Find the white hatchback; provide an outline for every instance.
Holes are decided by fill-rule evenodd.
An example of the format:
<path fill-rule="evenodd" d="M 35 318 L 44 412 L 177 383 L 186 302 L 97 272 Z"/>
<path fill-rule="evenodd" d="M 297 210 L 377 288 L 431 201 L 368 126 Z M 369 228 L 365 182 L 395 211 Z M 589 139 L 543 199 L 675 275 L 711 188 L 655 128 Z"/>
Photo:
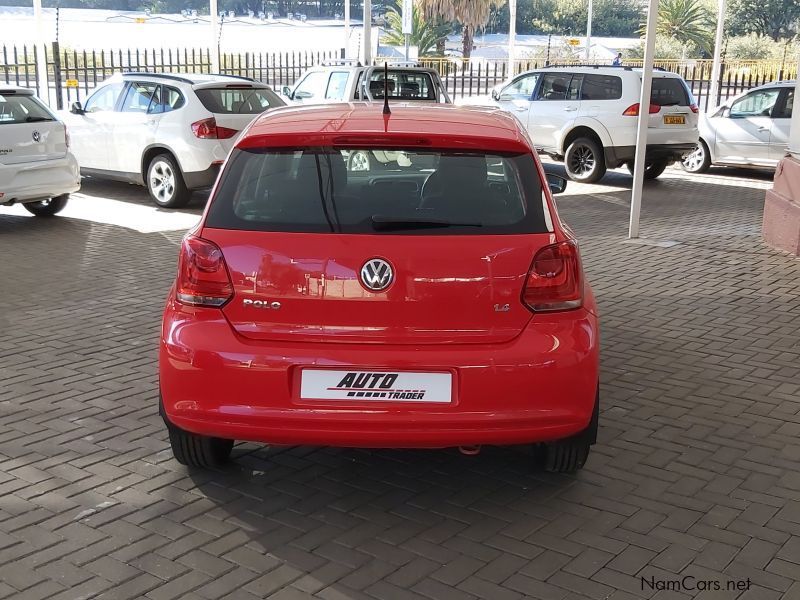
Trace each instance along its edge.
<path fill-rule="evenodd" d="M 632 170 L 634 160 L 641 85 L 641 70 L 628 67 L 576 66 L 547 68 L 521 74 L 491 92 L 494 103 L 517 117 L 530 134 L 537 150 L 564 162 L 566 172 L 571 179 L 587 183 L 598 181 L 608 169 L 625 165 Z M 698 137 L 698 108 L 685 81 L 675 73 L 656 71 L 653 75 L 651 98 L 648 108 L 649 115 L 645 178 L 652 179 L 658 177 L 668 165 L 683 158 L 696 148 Z"/>
<path fill-rule="evenodd" d="M 187 204 L 192 190 L 211 187 L 236 137 L 258 114 L 286 103 L 265 84 L 241 77 L 199 74 L 170 74 L 134 72 L 117 74 L 104 81 L 83 103 L 75 102 L 69 111 L 63 111 L 63 117 L 69 126 L 73 141 L 73 149 L 80 163 L 81 174 L 129 182 L 146 186 L 153 201 L 161 207 L 177 208 Z"/>
<path fill-rule="evenodd" d="M 36 97 L 31 89 L 0 84 L 0 205 L 11 205 L 20 202 L 31 213 L 38 216 L 53 216 L 66 206 L 70 194 L 80 189 L 80 178 L 77 160 L 69 151 L 69 140 L 65 125 Z"/>

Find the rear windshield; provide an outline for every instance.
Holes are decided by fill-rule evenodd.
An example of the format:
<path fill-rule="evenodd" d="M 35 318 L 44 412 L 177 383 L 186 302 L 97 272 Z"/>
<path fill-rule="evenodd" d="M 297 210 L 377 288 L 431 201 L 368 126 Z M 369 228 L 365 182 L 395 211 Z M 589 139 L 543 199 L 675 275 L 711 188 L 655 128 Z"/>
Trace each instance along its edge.
<path fill-rule="evenodd" d="M 675 105 L 682 106 L 688 106 L 691 104 L 688 91 L 682 80 L 677 78 L 657 77 L 652 78 L 651 103 L 661 106 L 671 106 Z"/>
<path fill-rule="evenodd" d="M 285 104 L 274 92 L 265 88 L 206 88 L 194 90 L 205 108 L 214 114 L 259 114 L 271 107 L 281 106 Z"/>
<path fill-rule="evenodd" d="M 430 73 L 418 71 L 395 71 L 388 72 L 388 98 L 411 100 L 436 100 L 436 93 Z M 384 99 L 386 85 L 384 72 L 376 70 L 371 75 L 369 84 L 371 96 L 375 99 Z"/>
<path fill-rule="evenodd" d="M 506 155 L 444 151 L 414 151 L 391 149 L 334 149 L 309 148 L 301 150 L 235 150 L 225 170 L 210 208 L 206 224 L 212 228 L 290 232 L 439 235 L 540 233 L 547 231 L 539 176 L 532 156 L 527 154 Z"/>
<path fill-rule="evenodd" d="M 51 121 L 55 120 L 52 114 L 34 97 L 30 95 L 14 94 L 4 94 L 0 91 L 0 125 L 9 124 L 15 124 L 47 121 Z"/>

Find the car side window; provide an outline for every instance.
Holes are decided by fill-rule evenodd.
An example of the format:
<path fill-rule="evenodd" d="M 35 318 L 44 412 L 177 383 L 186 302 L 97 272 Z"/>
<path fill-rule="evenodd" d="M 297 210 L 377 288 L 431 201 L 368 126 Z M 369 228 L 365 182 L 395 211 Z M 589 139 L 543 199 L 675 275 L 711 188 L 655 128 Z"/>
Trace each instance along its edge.
<path fill-rule="evenodd" d="M 730 114 L 730 118 L 743 118 L 757 116 L 770 116 L 780 93 L 779 87 L 751 92 L 731 105 Z"/>
<path fill-rule="evenodd" d="M 156 90 L 153 100 L 148 109 L 148 114 L 160 114 L 179 109 L 184 105 L 185 101 L 180 91 L 169 86 L 159 85 Z"/>
<path fill-rule="evenodd" d="M 580 96 L 582 100 L 613 100 L 622 98 L 622 82 L 620 77 L 604 75 L 587 74 L 584 77 Z"/>
<path fill-rule="evenodd" d="M 550 73 L 543 76 L 541 85 L 536 100 L 551 100 L 562 101 L 567 100 L 567 93 L 572 76 L 572 74 L 556 73 Z"/>
<path fill-rule="evenodd" d="M 328 83 L 325 95 L 325 99 L 338 99 L 344 101 L 347 84 L 349 77 L 349 72 L 332 72 Z"/>
<path fill-rule="evenodd" d="M 773 113 L 773 118 L 783 118 L 788 119 L 792 118 L 795 89 L 793 88 L 789 88 L 783 93 L 777 104 Z"/>
<path fill-rule="evenodd" d="M 120 82 L 104 86 L 98 90 L 87 99 L 84 105 L 84 111 L 88 113 L 113 111 L 125 84 Z"/>
<path fill-rule="evenodd" d="M 539 78 L 539 73 L 535 73 L 533 74 L 525 75 L 514 81 L 500 92 L 502 96 L 514 99 L 531 100 Z"/>
<path fill-rule="evenodd" d="M 326 90 L 330 73 L 326 71 L 315 71 L 308 74 L 298 85 L 294 90 L 293 97 L 300 99 L 323 98 L 325 97 Z"/>
<path fill-rule="evenodd" d="M 581 92 L 582 86 L 584 82 L 584 74 L 575 74 L 572 78 L 569 85 L 567 92 L 566 100 L 577 100 L 581 99 Z"/>
<path fill-rule="evenodd" d="M 156 89 L 159 85 L 151 83 L 133 82 L 129 85 L 123 104 L 122 102 L 121 112 L 147 113 L 152 102 L 159 102 L 155 97 Z"/>

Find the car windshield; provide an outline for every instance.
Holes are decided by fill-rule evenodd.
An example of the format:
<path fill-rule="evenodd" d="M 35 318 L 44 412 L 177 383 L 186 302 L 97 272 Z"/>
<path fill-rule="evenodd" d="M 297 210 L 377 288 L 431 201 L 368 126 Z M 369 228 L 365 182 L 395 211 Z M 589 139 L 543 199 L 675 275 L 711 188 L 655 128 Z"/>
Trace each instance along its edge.
<path fill-rule="evenodd" d="M 238 87 L 227 86 L 220 88 L 206 88 L 194 90 L 205 108 L 214 114 L 259 114 L 272 107 L 281 106 L 285 104 L 276 94 L 269 89 L 263 88 L 253 88 L 248 86 Z"/>
<path fill-rule="evenodd" d="M 49 112 L 35 97 L 25 94 L 8 94 L 0 92 L 0 125 L 27 123 L 56 120 Z"/>
<path fill-rule="evenodd" d="M 290 232 L 332 232 L 362 234 L 419 234 L 432 235 L 465 234 L 469 235 L 538 233 L 547 231 L 539 175 L 532 156 L 528 154 L 465 153 L 446 150 L 413 151 L 389 148 L 335 149 L 308 148 L 287 150 L 234 150 L 209 210 L 207 226 L 214 228 Z"/>

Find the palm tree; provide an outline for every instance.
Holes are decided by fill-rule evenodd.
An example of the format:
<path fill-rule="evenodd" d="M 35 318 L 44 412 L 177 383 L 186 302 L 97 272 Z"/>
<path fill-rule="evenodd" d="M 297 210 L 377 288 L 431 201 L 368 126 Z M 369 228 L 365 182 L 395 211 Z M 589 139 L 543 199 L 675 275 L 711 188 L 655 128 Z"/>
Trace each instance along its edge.
<path fill-rule="evenodd" d="M 425 14 L 430 19 L 439 19 L 446 22 L 459 22 L 462 26 L 463 59 L 469 59 L 472 50 L 474 33 L 477 28 L 483 27 L 488 23 L 492 6 L 498 7 L 505 4 L 505 0 L 419 0 Z"/>
<path fill-rule="evenodd" d="M 696 46 L 704 52 L 710 54 L 712 50 L 714 21 L 711 12 L 702 0 L 660 0 L 659 5 L 656 29 L 657 33 L 676 40 L 685 45 L 691 44 Z M 640 34 L 644 34 L 644 24 L 640 30 Z"/>
<path fill-rule="evenodd" d="M 410 45 L 417 46 L 420 57 L 438 54 L 439 41 L 445 38 L 451 32 L 451 27 L 443 23 L 424 19 L 419 8 L 418 2 L 414 2 L 412 15 L 413 31 L 410 37 Z M 394 46 L 405 46 L 405 36 L 402 32 L 402 0 L 396 0 L 395 6 L 391 6 L 386 14 L 387 28 L 386 34 L 382 39 L 383 43 Z"/>

